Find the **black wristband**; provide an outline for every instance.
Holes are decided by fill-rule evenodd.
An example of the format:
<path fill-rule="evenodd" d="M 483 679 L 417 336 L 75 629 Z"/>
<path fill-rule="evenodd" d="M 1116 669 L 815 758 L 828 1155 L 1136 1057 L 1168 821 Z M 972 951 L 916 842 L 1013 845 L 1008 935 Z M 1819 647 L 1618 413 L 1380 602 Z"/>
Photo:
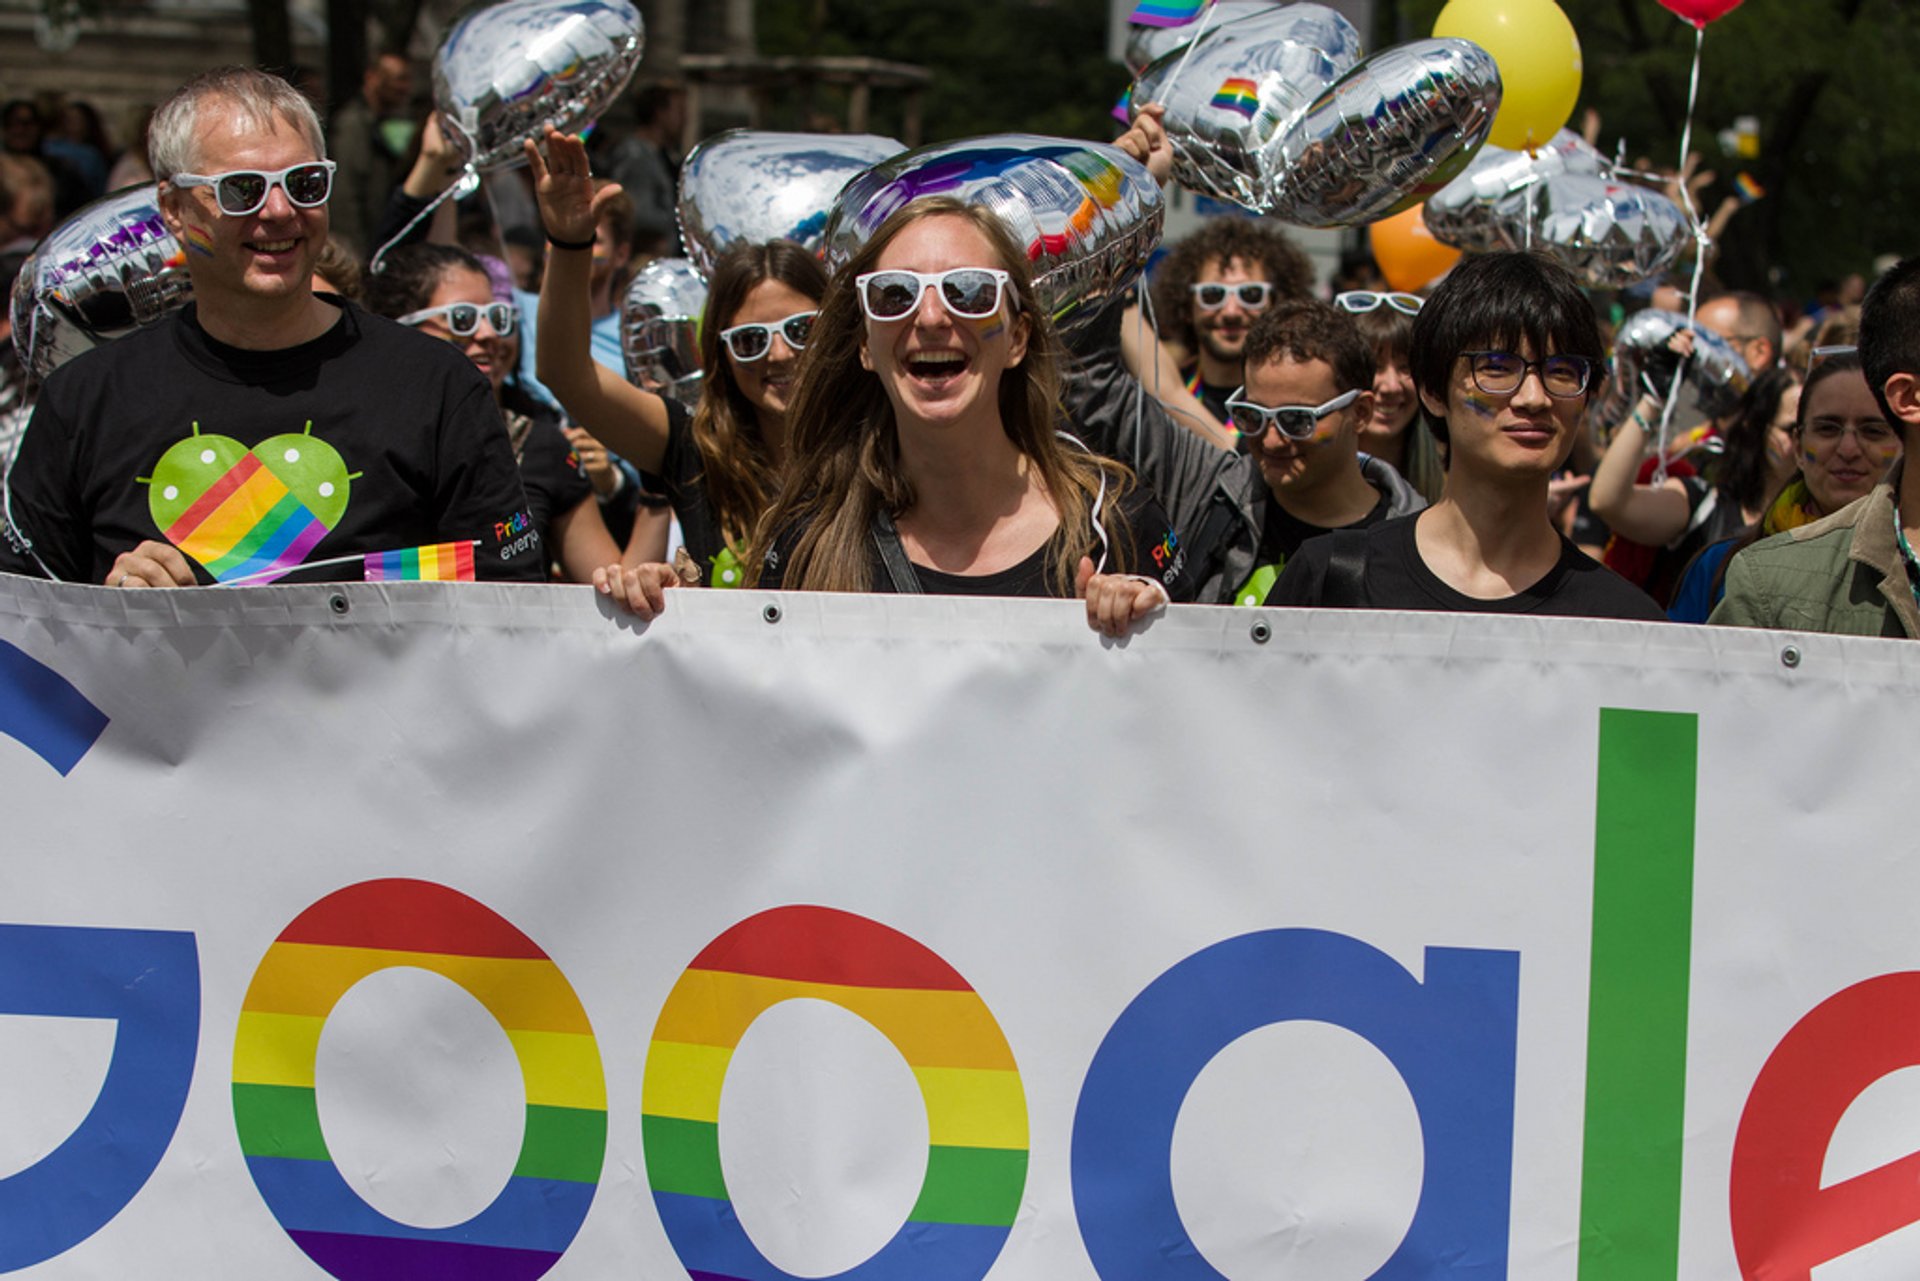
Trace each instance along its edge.
<path fill-rule="evenodd" d="M 595 242 L 592 238 L 582 242 L 575 242 L 563 240 L 555 237 L 543 227 L 545 238 L 550 245 L 561 249 L 579 251 L 593 249 Z"/>

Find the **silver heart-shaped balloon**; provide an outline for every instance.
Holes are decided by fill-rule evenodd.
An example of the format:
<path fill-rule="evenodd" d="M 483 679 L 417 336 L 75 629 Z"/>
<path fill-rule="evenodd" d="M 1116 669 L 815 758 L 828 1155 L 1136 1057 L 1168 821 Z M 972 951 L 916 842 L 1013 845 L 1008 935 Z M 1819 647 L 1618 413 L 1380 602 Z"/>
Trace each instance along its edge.
<path fill-rule="evenodd" d="M 1162 233 L 1164 202 L 1160 188 L 1143 165 L 1113 145 L 1025 135 L 1003 135 L 932 145 L 887 160 L 848 182 L 833 206 L 825 237 L 826 265 L 837 270 L 889 215 L 922 196 L 947 195 L 991 209 L 1029 254 L 1038 294 L 1057 324 L 1070 325 L 1091 315 L 1107 297 L 1126 288 L 1144 268 Z"/>
<path fill-rule="evenodd" d="M 1678 358 L 1667 346 L 1675 333 L 1689 328 L 1685 314 L 1648 308 L 1626 319 L 1615 336 L 1613 375 L 1599 411 L 1607 428 L 1624 418 L 1638 397 L 1649 392 L 1663 399 L 1668 395 Z M 1724 338 L 1710 330 L 1694 324 L 1694 348 L 1682 374 L 1684 385 L 1678 411 L 1685 417 L 1691 408 L 1704 418 L 1723 418 L 1734 411 L 1751 382 L 1751 373 L 1744 359 Z"/>
<path fill-rule="evenodd" d="M 642 16 L 631 0 L 501 0 L 467 9 L 449 28 L 433 60 L 434 95 L 447 138 L 463 150 L 472 169 L 484 172 L 523 162 L 523 141 L 541 136 L 549 125 L 563 132 L 575 132 L 598 116 L 620 96 L 640 61 L 643 44 Z"/>
<path fill-rule="evenodd" d="M 1600 175 L 1561 173 L 1507 195 L 1494 206 L 1494 223 L 1503 248 L 1526 249 L 1547 253 L 1572 271 L 1583 283 L 1596 288 L 1624 288 L 1658 274 L 1672 264 L 1692 241 L 1691 225 L 1681 207 L 1657 191 Z"/>
<path fill-rule="evenodd" d="M 1247 17 L 1285 7 L 1286 0 L 1216 0 L 1199 17 L 1182 24 L 1165 26 L 1134 23 L 1130 27 L 1123 60 L 1130 72 L 1137 76 L 1150 64 L 1169 53 L 1184 48 L 1204 32 Z"/>
<path fill-rule="evenodd" d="M 1425 202 L 1424 216 L 1428 229 L 1443 243 L 1468 251 L 1486 252 L 1508 247 L 1495 221 L 1494 208 L 1509 195 L 1559 174 L 1572 173 L 1612 177 L 1612 164 L 1579 135 L 1564 129 L 1534 154 L 1485 145 L 1462 172 Z"/>
<path fill-rule="evenodd" d="M 1426 39 L 1390 48 L 1367 58 L 1332 86 L 1262 153 L 1269 160 L 1269 178 L 1260 209 L 1298 226 L 1337 227 L 1371 222 L 1416 204 L 1446 184 L 1484 142 L 1501 102 L 1501 80 L 1494 59 L 1480 46 L 1460 39 Z"/>
<path fill-rule="evenodd" d="M 822 246 L 829 209 L 848 180 L 906 149 L 898 141 L 881 136 L 783 133 L 738 129 L 718 134 L 688 155 L 682 170 L 678 208 L 681 235 L 691 259 L 702 273 L 710 274 L 715 260 L 731 243 L 763 243 L 776 239 L 791 240 L 817 253 Z"/>
<path fill-rule="evenodd" d="M 1317 4 L 1293 4 L 1254 13 L 1207 31 L 1188 46 L 1166 53 L 1140 73 L 1131 89 L 1132 108 L 1162 104 L 1176 181 L 1189 190 L 1256 210 L 1262 210 L 1287 159 L 1276 146 L 1326 91 L 1361 62 L 1360 36 L 1348 20 L 1333 10 Z"/>
<path fill-rule="evenodd" d="M 707 297 L 706 280 L 687 259 L 670 258 L 651 261 L 636 274 L 623 299 L 621 314 L 621 339 L 627 378 L 633 385 L 674 397 L 691 409 L 698 403 L 704 378 L 700 349 L 700 330 Z"/>
<path fill-rule="evenodd" d="M 76 211 L 44 239 L 22 266 L 14 285 L 11 308 L 15 349 L 30 380 L 37 383 L 70 358 L 162 318 L 188 301 L 192 291 L 182 250 L 162 220 L 154 183 L 112 193 Z"/>

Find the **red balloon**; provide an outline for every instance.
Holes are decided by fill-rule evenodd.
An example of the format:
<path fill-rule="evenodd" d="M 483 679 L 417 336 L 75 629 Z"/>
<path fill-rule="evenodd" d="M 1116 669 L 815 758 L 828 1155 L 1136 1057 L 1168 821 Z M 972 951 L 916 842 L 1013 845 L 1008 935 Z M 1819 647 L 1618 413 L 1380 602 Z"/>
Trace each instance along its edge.
<path fill-rule="evenodd" d="M 1658 0 L 1664 7 L 1697 26 L 1702 27 L 1724 16 L 1739 6 L 1744 0 Z"/>

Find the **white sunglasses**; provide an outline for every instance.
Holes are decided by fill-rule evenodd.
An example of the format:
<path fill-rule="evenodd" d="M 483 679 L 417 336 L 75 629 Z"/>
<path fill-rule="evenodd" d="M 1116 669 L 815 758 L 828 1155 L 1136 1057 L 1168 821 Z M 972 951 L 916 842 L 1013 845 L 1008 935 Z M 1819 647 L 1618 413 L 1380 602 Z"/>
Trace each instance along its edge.
<path fill-rule="evenodd" d="M 808 341 L 818 309 L 809 309 L 773 323 L 746 323 L 722 330 L 717 336 L 735 360 L 749 364 L 767 356 L 771 350 L 773 334 L 778 331 L 790 349 L 796 353 L 804 349 Z"/>
<path fill-rule="evenodd" d="M 468 302 L 457 302 L 425 309 L 399 317 L 397 323 L 412 327 L 434 319 L 441 319 L 456 337 L 467 338 L 475 334 L 483 315 L 496 334 L 502 337 L 511 336 L 516 325 L 518 310 L 514 304 L 503 302 L 480 304 Z"/>
<path fill-rule="evenodd" d="M 177 187 L 213 187 L 220 212 L 237 217 L 250 215 L 263 208 L 273 187 L 278 186 L 285 192 L 290 203 L 299 208 L 312 208 L 325 204 L 329 198 L 336 165 L 331 159 L 297 164 L 276 172 L 237 170 L 211 175 L 176 173 L 168 181 Z"/>
<path fill-rule="evenodd" d="M 883 323 L 902 320 L 918 307 L 927 289 L 934 288 L 944 308 L 953 315 L 976 320 L 993 315 L 999 308 L 1011 276 L 1004 270 L 980 267 L 961 267 L 933 273 L 896 269 L 864 273 L 856 278 L 855 286 L 863 312 L 870 320 Z"/>
<path fill-rule="evenodd" d="M 1334 305 L 1352 314 L 1365 314 L 1375 311 L 1384 305 L 1409 316 L 1418 316 L 1425 301 L 1417 295 L 1403 292 L 1347 291 L 1334 296 Z"/>
<path fill-rule="evenodd" d="M 1268 407 L 1244 399 L 1245 389 L 1240 387 L 1225 403 L 1232 425 L 1244 436 L 1256 439 L 1263 437 L 1269 426 L 1276 427 L 1282 435 L 1293 440 L 1306 440 L 1312 437 L 1320 421 L 1352 404 L 1360 394 L 1360 388 L 1350 390 L 1317 407 L 1303 406 Z"/>

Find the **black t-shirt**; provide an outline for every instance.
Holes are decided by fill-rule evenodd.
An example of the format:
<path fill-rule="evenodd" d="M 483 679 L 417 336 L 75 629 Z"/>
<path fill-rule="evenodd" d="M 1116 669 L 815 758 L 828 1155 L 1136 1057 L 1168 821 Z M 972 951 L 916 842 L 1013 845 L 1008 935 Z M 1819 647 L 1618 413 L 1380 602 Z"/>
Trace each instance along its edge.
<path fill-rule="evenodd" d="M 1107 560 L 1105 571 L 1136 573 L 1160 581 L 1175 602 L 1191 600 L 1191 585 L 1177 535 L 1160 503 L 1144 488 L 1133 488 L 1121 501 L 1130 543 L 1123 556 L 1118 548 Z M 1047 562 L 1048 547 L 1044 545 L 1027 558 L 1004 570 L 982 575 L 955 575 L 912 562 L 911 571 L 925 594 L 1012 597 L 1051 597 L 1057 595 Z M 798 533 L 776 537 L 762 564 L 758 586 L 777 591 L 783 586 L 784 566 L 798 540 Z M 897 591 L 876 540 L 870 540 L 872 592 L 889 594 Z M 1100 560 L 1097 542 L 1093 555 L 1097 565 Z"/>
<path fill-rule="evenodd" d="M 688 410 L 673 397 L 663 397 L 669 420 L 668 440 L 658 479 L 679 521 L 683 543 L 702 573 L 704 584 L 714 587 L 744 587 L 749 581 L 747 569 L 727 546 L 721 532 L 718 517 L 705 492 L 703 459 L 693 434 L 692 419 Z"/>
<path fill-rule="evenodd" d="M 545 563 L 502 419 L 486 380 L 459 349 L 323 295 L 343 313 L 325 335 L 293 348 L 262 352 L 234 348 L 214 340 L 198 324 L 195 306 L 71 361 L 47 379 L 9 478 L 0 569 L 96 583 L 104 581 L 117 555 L 147 540 L 171 542 L 189 557 L 201 582 L 358 579 L 363 555 L 473 539 L 475 572 L 481 578 L 539 580 Z M 345 556 L 346 563 L 300 567 Z"/>
<path fill-rule="evenodd" d="M 1264 512 L 1261 542 L 1257 551 L 1254 571 L 1235 593 L 1234 604 L 1259 605 L 1263 602 L 1289 560 L 1307 540 L 1332 532 L 1329 528 L 1310 524 L 1294 516 L 1269 496 L 1263 502 Z M 1388 519 L 1392 506 L 1392 495 L 1382 492 L 1377 503 L 1360 520 L 1338 528 L 1355 530 L 1369 528 Z"/>
<path fill-rule="evenodd" d="M 533 527 L 538 532 L 550 558 L 557 558 L 560 550 L 549 534 L 554 517 L 572 510 L 592 495 L 592 488 L 563 429 L 563 421 L 555 411 L 529 400 L 507 408 L 510 416 L 524 415 L 524 437 L 520 437 L 517 428 L 522 426 L 509 419 L 510 434 L 517 438 L 517 458 Z"/>
<path fill-rule="evenodd" d="M 1664 614 L 1642 591 L 1589 557 L 1563 538 L 1559 561 L 1538 581 L 1511 597 L 1487 600 L 1466 596 L 1448 585 L 1430 570 L 1418 553 L 1414 531 L 1419 514 L 1390 519 L 1365 530 L 1337 532 L 1307 541 L 1292 558 L 1265 600 L 1267 605 L 1313 607 L 1336 603 L 1327 599 L 1325 582 L 1331 557 L 1336 548 L 1364 556 L 1355 605 L 1364 608 L 1507 614 L 1534 614 L 1665 622 Z"/>

